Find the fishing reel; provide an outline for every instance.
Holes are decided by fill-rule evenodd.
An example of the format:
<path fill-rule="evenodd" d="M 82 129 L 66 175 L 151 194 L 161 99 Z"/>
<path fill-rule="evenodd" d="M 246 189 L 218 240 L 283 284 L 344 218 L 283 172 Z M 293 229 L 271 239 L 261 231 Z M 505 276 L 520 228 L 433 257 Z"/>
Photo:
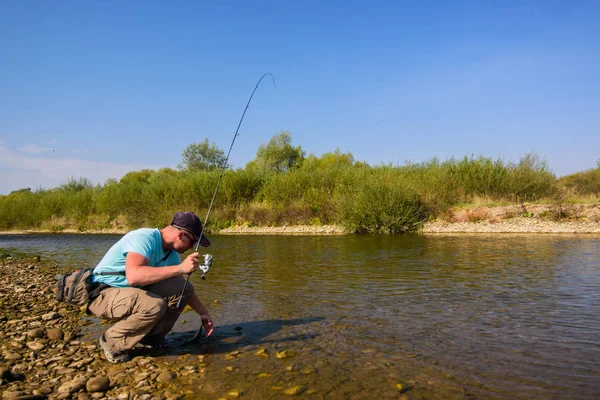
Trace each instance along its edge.
<path fill-rule="evenodd" d="M 205 274 L 208 273 L 212 265 L 212 263 L 213 255 L 209 254 L 204 254 L 204 263 L 200 265 L 199 264 L 199 268 L 202 272 L 201 278 L 204 280 L 205 278 Z"/>

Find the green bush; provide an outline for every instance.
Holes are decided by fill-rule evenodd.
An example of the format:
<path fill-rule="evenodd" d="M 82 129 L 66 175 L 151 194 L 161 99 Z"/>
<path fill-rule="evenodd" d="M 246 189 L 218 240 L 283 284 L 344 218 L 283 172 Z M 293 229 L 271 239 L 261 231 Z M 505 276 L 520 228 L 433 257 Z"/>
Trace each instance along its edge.
<path fill-rule="evenodd" d="M 596 197 L 600 197 L 600 168 L 596 168 L 559 178 L 559 184 L 577 195 L 595 195 Z"/>
<path fill-rule="evenodd" d="M 405 186 L 400 181 L 390 182 L 383 180 L 369 180 L 345 194 L 340 205 L 340 221 L 349 231 L 359 233 L 378 233 L 393 234 L 404 233 L 418 230 L 425 220 L 425 208 L 412 188 Z"/>
<path fill-rule="evenodd" d="M 528 154 L 515 164 L 483 157 L 467 157 L 442 161 L 435 158 L 425 162 L 400 166 L 385 165 L 373 166 L 355 161 L 350 153 L 344 154 L 337 151 L 318 157 L 309 155 L 301 166 L 282 171 L 248 168 L 224 172 L 212 209 L 209 224 L 210 230 L 242 223 L 256 226 L 290 224 L 341 224 L 354 232 L 399 233 L 417 230 L 426 219 L 444 215 L 455 205 L 471 202 L 479 196 L 498 201 L 522 202 L 550 198 L 560 190 L 556 178 L 550 171 L 546 163 L 534 154 Z M 25 188 L 0 198 L 0 229 L 33 229 L 43 227 L 54 229 L 95 229 L 116 226 L 127 228 L 146 226 L 160 227 L 169 222 L 175 211 L 195 211 L 201 218 L 205 216 L 222 170 L 189 170 L 181 171 L 165 168 L 157 171 L 147 170 L 130 172 L 119 181 L 110 178 L 104 185 L 92 186 L 85 178 L 69 181 L 58 188 L 33 192 Z M 600 168 L 560 179 L 561 185 L 581 194 L 598 194 L 600 190 Z"/>

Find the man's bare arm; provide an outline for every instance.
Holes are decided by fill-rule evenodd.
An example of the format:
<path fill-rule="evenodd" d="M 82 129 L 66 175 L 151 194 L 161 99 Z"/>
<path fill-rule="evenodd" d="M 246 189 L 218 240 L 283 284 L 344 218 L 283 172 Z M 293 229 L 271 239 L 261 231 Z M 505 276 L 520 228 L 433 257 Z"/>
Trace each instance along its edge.
<path fill-rule="evenodd" d="M 178 276 L 184 273 L 188 274 L 198 270 L 199 253 L 190 254 L 180 265 L 168 266 L 157 268 L 148 266 L 148 259 L 144 256 L 138 253 L 133 252 L 129 252 L 126 257 L 126 278 L 130 285 L 135 286 L 146 286 Z"/>

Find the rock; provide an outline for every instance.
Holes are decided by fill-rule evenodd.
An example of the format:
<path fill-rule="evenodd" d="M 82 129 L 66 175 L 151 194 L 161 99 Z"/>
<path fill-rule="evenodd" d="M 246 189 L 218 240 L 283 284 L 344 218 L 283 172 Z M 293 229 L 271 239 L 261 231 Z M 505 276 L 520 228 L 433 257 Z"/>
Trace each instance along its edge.
<path fill-rule="evenodd" d="M 282 350 L 284 351 L 278 352 L 275 355 L 276 358 L 281 359 L 288 359 L 296 356 L 297 355 L 294 351 L 290 350 Z"/>
<path fill-rule="evenodd" d="M 2 394 L 2 399 L 16 399 L 20 398 L 25 395 L 26 395 L 24 392 L 20 391 L 7 391 L 3 393 Z"/>
<path fill-rule="evenodd" d="M 287 395 L 294 396 L 299 395 L 305 392 L 307 388 L 307 387 L 303 385 L 299 385 L 284 390 L 283 393 Z"/>
<path fill-rule="evenodd" d="M 57 368 L 55 372 L 57 376 L 58 375 L 68 375 L 77 372 L 77 369 L 73 368 L 71 368 L 65 367 L 67 368 L 62 367 L 61 368 Z"/>
<path fill-rule="evenodd" d="M 57 392 L 59 395 L 64 394 L 72 394 L 78 392 L 86 387 L 87 378 L 83 376 L 80 376 L 76 378 L 65 383 L 58 388 Z"/>
<path fill-rule="evenodd" d="M 165 370 L 166 371 L 162 371 L 156 380 L 159 382 L 169 382 L 173 380 L 177 377 L 177 374 L 171 371 Z"/>
<path fill-rule="evenodd" d="M 148 381 L 144 380 L 138 382 L 136 386 L 135 387 L 136 389 L 145 388 L 150 388 L 150 385 Z"/>
<path fill-rule="evenodd" d="M 63 340 L 64 336 L 62 329 L 58 328 L 52 328 L 47 331 L 47 335 L 48 339 L 53 340 Z"/>
<path fill-rule="evenodd" d="M 396 385 L 396 389 L 397 389 L 399 393 L 404 393 L 412 389 L 412 386 L 406 385 L 402 383 L 397 383 Z"/>
<path fill-rule="evenodd" d="M 48 394 L 52 393 L 53 389 L 52 387 L 45 385 L 43 385 L 38 389 L 40 393 L 44 395 L 48 395 Z"/>
<path fill-rule="evenodd" d="M 269 356 L 268 352 L 266 348 L 261 348 L 255 353 L 254 354 L 260 357 L 266 358 L 270 357 Z"/>
<path fill-rule="evenodd" d="M 30 339 L 43 338 L 45 333 L 44 330 L 45 329 L 37 328 L 27 332 L 27 338 Z"/>
<path fill-rule="evenodd" d="M 307 375 L 312 374 L 317 372 L 317 369 L 313 367 L 307 367 L 302 370 L 302 374 Z"/>
<path fill-rule="evenodd" d="M 32 342 L 27 342 L 26 345 L 29 349 L 36 351 L 39 351 L 45 348 L 46 346 L 46 345 L 40 342 L 34 341 Z"/>
<path fill-rule="evenodd" d="M 110 387 L 110 381 L 108 377 L 104 376 L 98 376 L 88 380 L 86 384 L 86 388 L 87 392 L 91 393 L 96 392 L 103 392 L 107 391 Z"/>
<path fill-rule="evenodd" d="M 64 338 L 62 339 L 66 342 L 71 342 L 74 338 L 75 340 L 76 336 L 73 332 L 69 331 L 69 332 L 64 333 Z"/>
<path fill-rule="evenodd" d="M 138 382 L 147 379 L 149 376 L 150 378 L 150 373 L 145 371 L 134 375 L 133 380 L 134 382 Z"/>
<path fill-rule="evenodd" d="M 4 355 L 4 360 L 9 361 L 14 361 L 19 360 L 22 358 L 21 354 L 14 352 L 10 352 L 10 351 Z"/>
<path fill-rule="evenodd" d="M 58 319 L 62 316 L 56 312 L 52 312 L 42 315 L 42 320 L 45 321 L 50 321 L 56 319 Z"/>

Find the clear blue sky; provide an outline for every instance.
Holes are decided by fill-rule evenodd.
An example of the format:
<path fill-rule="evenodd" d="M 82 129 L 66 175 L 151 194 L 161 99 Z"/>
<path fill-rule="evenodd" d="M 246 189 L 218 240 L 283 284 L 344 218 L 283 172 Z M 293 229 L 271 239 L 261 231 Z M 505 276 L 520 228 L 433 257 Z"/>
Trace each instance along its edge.
<path fill-rule="evenodd" d="M 277 88 L 266 78 L 258 89 L 244 121 L 230 159 L 234 167 L 242 167 L 255 157 L 257 147 L 282 130 L 290 130 L 294 144 L 317 156 L 338 149 L 370 164 L 399 164 L 472 155 L 515 161 L 530 151 L 544 157 L 557 177 L 596 167 L 600 149 L 600 1 L 329 1 L 173 1 L 0 1 L 0 195 L 22 187 L 50 188 L 83 176 L 98 184 L 141 168 L 177 167 L 186 145 L 208 139 L 227 152 L 245 104 L 258 79 L 266 72 L 274 74 Z"/>

